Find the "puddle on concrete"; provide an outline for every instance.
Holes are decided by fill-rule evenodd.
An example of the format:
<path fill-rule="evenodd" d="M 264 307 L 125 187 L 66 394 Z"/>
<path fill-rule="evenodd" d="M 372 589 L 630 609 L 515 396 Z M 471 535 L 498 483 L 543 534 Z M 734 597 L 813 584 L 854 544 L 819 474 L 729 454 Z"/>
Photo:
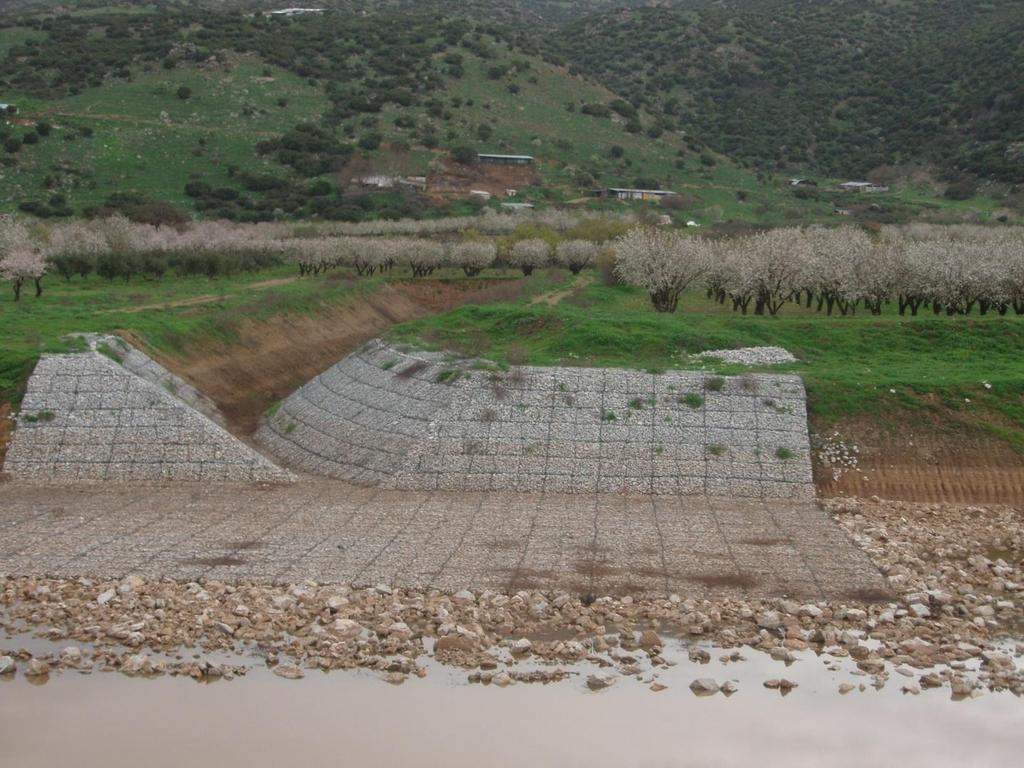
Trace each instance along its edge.
<path fill-rule="evenodd" d="M 252 666 L 247 676 L 204 686 L 184 678 L 131 678 L 111 672 L 82 675 L 70 670 L 51 675 L 45 685 L 29 684 L 22 674 L 0 680 L 0 763 L 25 768 L 70 764 L 81 767 L 135 765 L 157 768 L 189 764 L 245 768 L 299 761 L 311 765 L 347 763 L 362 766 L 616 766 L 738 766 L 784 764 L 794 766 L 884 766 L 1011 765 L 1018 761 L 1024 722 L 1024 702 L 1008 693 L 985 693 L 973 699 L 952 702 L 948 686 L 912 696 L 900 693 L 900 686 L 917 681 L 894 671 L 881 691 L 870 687 L 871 677 L 854 675 L 853 661 L 805 653 L 790 665 L 749 648 L 723 649 L 707 645 L 710 663 L 691 662 L 679 641 L 672 641 L 663 655 L 676 665 L 656 672 L 666 691 L 649 691 L 652 672 L 646 668 L 641 680 L 622 676 L 609 688 L 595 693 L 586 688 L 587 675 L 605 672 L 593 664 L 567 665 L 515 664 L 515 671 L 566 669 L 573 673 L 563 682 L 498 687 L 466 683 L 469 671 L 443 666 L 424 655 L 419 661 L 429 673 L 396 686 L 385 684 L 378 673 L 365 671 L 320 673 L 309 669 L 300 681 L 280 679 L 249 654 L 218 659 Z M 687 686 L 699 677 L 736 681 L 740 690 L 731 696 L 696 697 Z M 17 636 L 0 641 L 4 648 L 30 647 L 36 653 L 52 652 L 69 643 Z M 784 677 L 799 684 L 787 697 L 763 687 L 764 680 Z M 838 695 L 839 682 L 864 683 L 867 690 Z M 746 661 L 722 662 L 719 658 L 738 651 Z"/>

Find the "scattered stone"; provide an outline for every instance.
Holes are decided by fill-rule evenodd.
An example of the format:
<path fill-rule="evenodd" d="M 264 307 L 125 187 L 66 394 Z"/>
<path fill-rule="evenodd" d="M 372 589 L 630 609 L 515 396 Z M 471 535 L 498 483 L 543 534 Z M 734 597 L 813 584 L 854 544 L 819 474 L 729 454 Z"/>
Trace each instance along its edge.
<path fill-rule="evenodd" d="M 696 695 L 701 696 L 713 695 L 719 691 L 721 687 L 714 679 L 708 678 L 698 678 L 691 682 L 689 687 Z"/>
<path fill-rule="evenodd" d="M 289 663 L 277 664 L 273 669 L 274 674 L 285 679 L 300 679 L 304 677 L 304 673 L 300 666 Z"/>
<path fill-rule="evenodd" d="M 691 662 L 703 664 L 710 662 L 711 656 L 709 652 L 702 648 L 694 647 L 689 647 L 688 657 Z"/>
<path fill-rule="evenodd" d="M 50 665 L 44 660 L 35 658 L 31 658 L 27 663 L 24 670 L 25 677 L 44 677 L 50 674 Z"/>
<path fill-rule="evenodd" d="M 532 651 L 533 645 L 529 639 L 525 638 L 521 638 L 512 642 L 510 646 L 511 653 L 515 655 L 524 655 L 528 654 Z"/>

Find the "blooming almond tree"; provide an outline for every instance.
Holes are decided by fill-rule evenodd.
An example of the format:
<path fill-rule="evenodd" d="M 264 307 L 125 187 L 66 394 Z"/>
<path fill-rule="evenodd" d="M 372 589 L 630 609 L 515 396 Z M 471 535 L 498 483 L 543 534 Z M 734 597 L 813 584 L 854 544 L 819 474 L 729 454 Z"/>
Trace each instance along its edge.
<path fill-rule="evenodd" d="M 550 249 L 548 244 L 544 239 L 532 238 L 518 241 L 514 243 L 509 254 L 508 261 L 511 265 L 520 268 L 525 276 L 529 276 L 537 268 L 543 267 L 548 264 L 550 257 Z"/>
<path fill-rule="evenodd" d="M 584 268 L 592 264 L 596 259 L 599 249 L 596 244 L 588 240 L 573 239 L 559 242 L 556 249 L 556 263 L 569 269 L 574 275 L 579 273 Z"/>
<path fill-rule="evenodd" d="M 617 259 L 616 272 L 622 280 L 647 291 L 657 312 L 675 312 L 682 293 L 709 270 L 711 249 L 709 243 L 701 238 L 681 235 L 675 232 L 650 229 L 636 229 L 614 241 L 614 247 Z"/>
<path fill-rule="evenodd" d="M 429 276 L 444 263 L 446 255 L 444 247 L 440 244 L 433 241 L 422 239 L 409 239 L 399 241 L 399 251 L 408 263 L 415 277 Z"/>
<path fill-rule="evenodd" d="M 453 266 L 461 267 L 467 277 L 472 277 L 477 275 L 484 269 L 492 265 L 496 257 L 496 249 L 493 243 L 484 241 L 470 241 L 455 245 L 451 250 L 450 259 Z"/>
<path fill-rule="evenodd" d="M 20 300 L 22 289 L 27 280 L 32 280 L 36 288 L 36 298 L 42 294 L 42 278 L 46 270 L 45 258 L 41 250 L 26 244 L 12 248 L 0 258 L 0 277 L 12 283 L 16 303 Z"/>

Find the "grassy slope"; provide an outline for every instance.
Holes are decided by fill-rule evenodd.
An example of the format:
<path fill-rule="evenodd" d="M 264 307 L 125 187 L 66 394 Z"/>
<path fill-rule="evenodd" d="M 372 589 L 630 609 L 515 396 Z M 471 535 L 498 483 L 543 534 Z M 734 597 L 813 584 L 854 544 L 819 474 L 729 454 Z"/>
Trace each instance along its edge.
<path fill-rule="evenodd" d="M 685 356 L 704 350 L 756 345 L 780 345 L 792 351 L 801 362 L 773 369 L 799 372 L 807 385 L 814 424 L 820 429 L 846 417 L 868 416 L 883 423 L 891 415 L 913 418 L 935 411 L 957 411 L 957 420 L 980 427 L 1024 450 L 1024 361 L 1018 353 L 1024 344 L 1024 317 L 949 318 L 927 315 L 902 319 L 889 307 L 882 316 L 826 317 L 790 304 L 776 317 L 737 316 L 699 294 L 687 295 L 676 315 L 659 315 L 650 309 L 645 295 L 627 287 L 604 287 L 597 279 L 580 294 L 553 307 L 512 304 L 460 308 L 446 314 L 401 325 L 393 330 L 397 338 L 440 346 L 466 346 L 486 335 L 490 345 L 485 355 L 502 361 L 511 349 L 535 364 L 611 365 L 658 370 L 673 367 L 692 367 Z M 736 373 L 738 366 L 707 365 L 722 373 Z"/>
<path fill-rule="evenodd" d="M 232 340 L 241 319 L 254 319 L 283 312 L 315 312 L 318 306 L 337 302 L 362 291 L 371 291 L 380 283 L 379 279 L 359 281 L 342 280 L 296 281 L 293 267 L 279 267 L 259 272 L 214 280 L 203 278 L 166 278 L 158 282 L 108 282 L 95 277 L 69 282 L 51 278 L 46 281 L 42 298 L 34 299 L 30 292 L 16 305 L 5 290 L 0 301 L 0 400 L 17 401 L 19 390 L 41 352 L 69 349 L 63 335 L 75 332 L 109 332 L 126 328 L 138 334 L 159 350 L 174 351 L 205 340 Z M 173 303 L 205 297 L 208 302 L 166 308 L 138 309 L 152 305 Z M 268 280 L 276 284 L 262 286 Z"/>
<path fill-rule="evenodd" d="M 141 73 L 130 83 L 116 82 L 56 101 L 20 100 L 23 116 L 44 119 L 58 127 L 47 139 L 18 153 L 18 168 L 6 171 L 0 206 L 11 209 L 21 200 L 48 197 L 43 181 L 58 165 L 74 171 L 61 173 L 70 202 L 77 207 L 100 203 L 114 191 L 142 193 L 151 197 L 185 203 L 184 185 L 192 172 L 216 185 L 227 185 L 229 164 L 253 171 L 268 168 L 280 174 L 281 167 L 255 153 L 256 142 L 278 134 L 297 123 L 318 118 L 327 103 L 321 91 L 289 72 L 271 67 L 271 78 L 263 75 L 265 64 L 252 57 L 235 58 L 230 67 L 159 69 Z M 66 125 L 89 126 L 96 132 L 92 138 L 67 141 Z M 183 84 L 193 90 L 190 100 L 178 99 L 176 91 Z M 246 107 L 256 111 L 251 117 L 241 114 Z M 277 99 L 286 97 L 288 106 L 280 108 Z"/>

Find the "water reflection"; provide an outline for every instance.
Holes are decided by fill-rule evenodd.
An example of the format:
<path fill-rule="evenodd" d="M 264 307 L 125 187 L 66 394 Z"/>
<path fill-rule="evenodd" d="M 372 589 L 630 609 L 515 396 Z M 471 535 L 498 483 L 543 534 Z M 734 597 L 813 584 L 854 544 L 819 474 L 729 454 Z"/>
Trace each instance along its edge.
<path fill-rule="evenodd" d="M 882 691 L 870 687 L 871 678 L 855 676 L 848 660 L 804 655 L 790 666 L 747 648 L 744 662 L 721 661 L 732 652 L 710 648 L 710 663 L 690 663 L 683 648 L 676 646 L 671 668 L 621 678 L 604 690 L 590 691 L 585 684 L 594 667 L 571 668 L 568 680 L 544 685 L 517 684 L 506 688 L 466 684 L 467 672 L 429 663 L 429 675 L 398 686 L 385 685 L 374 672 L 309 672 L 303 681 L 282 680 L 260 666 L 233 682 L 203 687 L 183 678 L 138 679 L 115 674 L 53 673 L 45 686 L 27 685 L 21 672 L 0 686 L 0 740 L 4 765 L 26 768 L 71 764 L 81 767 L 214 765 L 227 768 L 302 762 L 309 765 L 410 766 L 676 766 L 869 766 L 1015 765 L 1018 761 L 1024 724 L 1024 703 L 1008 694 L 988 693 L 974 700 L 953 703 L 947 688 L 909 697 L 898 692 L 904 678 L 894 673 Z M 696 696 L 688 686 L 696 677 L 735 682 L 739 690 L 733 695 Z M 783 677 L 799 684 L 786 698 L 762 685 L 764 680 Z M 843 680 L 866 686 L 841 697 L 835 689 Z M 654 694 L 649 688 L 654 682 L 668 687 Z M 532 664 L 515 665 L 526 672 Z"/>

